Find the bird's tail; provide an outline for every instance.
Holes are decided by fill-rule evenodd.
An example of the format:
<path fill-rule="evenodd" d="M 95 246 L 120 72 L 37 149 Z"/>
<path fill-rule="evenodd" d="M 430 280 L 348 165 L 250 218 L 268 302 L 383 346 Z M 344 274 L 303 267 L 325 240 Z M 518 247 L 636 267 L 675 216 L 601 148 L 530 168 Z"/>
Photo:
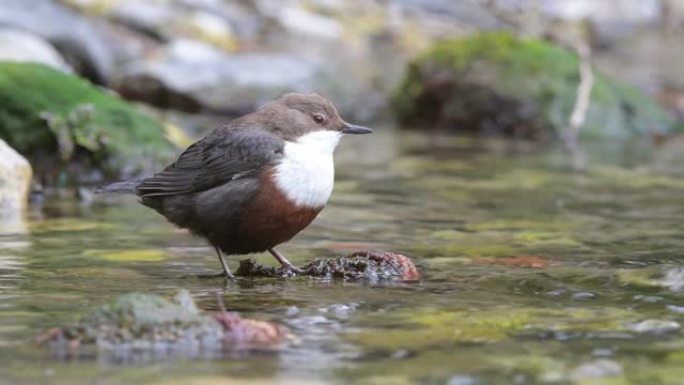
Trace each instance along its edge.
<path fill-rule="evenodd" d="M 135 194 L 137 186 L 140 184 L 140 180 L 131 180 L 127 181 L 122 181 L 116 182 L 96 188 L 95 191 L 96 194 L 106 193 L 115 194 Z"/>

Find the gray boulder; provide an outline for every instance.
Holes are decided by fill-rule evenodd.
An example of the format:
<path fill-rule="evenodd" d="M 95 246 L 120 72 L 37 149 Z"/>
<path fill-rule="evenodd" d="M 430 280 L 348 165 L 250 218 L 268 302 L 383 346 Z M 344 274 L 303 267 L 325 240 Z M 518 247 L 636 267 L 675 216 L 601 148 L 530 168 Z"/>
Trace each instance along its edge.
<path fill-rule="evenodd" d="M 171 108 L 194 112 L 202 110 L 232 114 L 240 114 L 253 109 L 263 103 L 290 91 L 305 92 L 313 90 L 320 84 L 318 80 L 324 75 L 319 63 L 299 57 L 286 54 L 268 53 L 251 53 L 230 55 L 203 43 L 187 40 L 180 40 L 168 45 L 163 60 L 154 59 L 135 63 L 124 69 L 121 78 L 116 81 L 115 89 L 129 99 L 141 100 L 165 108 Z"/>
<path fill-rule="evenodd" d="M 105 84 L 111 72 L 112 64 L 112 57 L 106 43 L 100 36 L 92 25 L 83 17 L 65 7 L 50 0 L 0 0 L 0 27 L 9 27 L 24 30 L 42 37 L 53 45 L 76 71 L 98 84 Z"/>
<path fill-rule="evenodd" d="M 143 31 L 153 36 L 162 37 L 166 34 L 161 31 L 164 31 L 176 14 L 171 2 L 155 0 L 149 1 L 125 0 L 117 2 L 111 11 L 111 17 L 121 23 L 138 30 Z"/>
<path fill-rule="evenodd" d="M 32 62 L 46 65 L 65 72 L 73 72 L 57 50 L 51 45 L 40 37 L 23 31 L 17 30 L 0 28 L 0 61 Z"/>

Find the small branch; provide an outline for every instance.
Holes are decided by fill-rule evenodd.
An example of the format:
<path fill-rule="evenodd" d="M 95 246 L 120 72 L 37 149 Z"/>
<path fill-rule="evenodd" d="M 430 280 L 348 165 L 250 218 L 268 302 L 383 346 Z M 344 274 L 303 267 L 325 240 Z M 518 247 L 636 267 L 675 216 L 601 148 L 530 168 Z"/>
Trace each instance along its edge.
<path fill-rule="evenodd" d="M 553 32 L 549 24 L 542 15 L 540 1 L 536 0 L 528 2 L 527 10 L 522 6 L 517 9 L 503 9 L 497 0 L 480 0 L 480 4 L 484 7 L 493 15 L 516 30 L 532 36 L 541 37 L 565 47 L 572 47 L 577 52 L 579 59 L 579 71 L 580 79 L 577 89 L 576 100 L 567 125 L 560 133 L 561 139 L 566 150 L 571 156 L 572 167 L 576 170 L 582 170 L 586 168 L 586 157 L 580 146 L 579 139 L 580 131 L 586 120 L 586 116 L 591 103 L 591 95 L 594 83 L 594 75 L 591 64 L 591 49 L 584 30 L 577 36 L 558 35 Z"/>
<path fill-rule="evenodd" d="M 573 169 L 580 170 L 586 168 L 586 158 L 579 143 L 579 135 L 582 127 L 586 119 L 587 112 L 589 108 L 591 99 L 591 94 L 594 82 L 594 76 L 591 64 L 591 52 L 590 48 L 586 42 L 579 42 L 575 48 L 579 57 L 579 67 L 580 81 L 577 90 L 577 94 L 575 104 L 569 120 L 569 124 L 561 135 L 566 149 L 571 154 Z"/>

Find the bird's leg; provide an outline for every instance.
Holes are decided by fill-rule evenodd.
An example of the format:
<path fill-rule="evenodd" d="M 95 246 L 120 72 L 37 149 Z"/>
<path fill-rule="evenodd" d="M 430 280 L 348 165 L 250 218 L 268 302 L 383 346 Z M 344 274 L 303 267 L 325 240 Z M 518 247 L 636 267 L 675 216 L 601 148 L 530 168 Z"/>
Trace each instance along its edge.
<path fill-rule="evenodd" d="M 282 265 L 282 267 L 289 269 L 292 271 L 299 273 L 303 272 L 302 269 L 298 268 L 295 266 L 285 257 L 274 248 L 267 249 L 273 257 Z"/>
<path fill-rule="evenodd" d="M 214 246 L 216 252 L 223 269 L 224 273 L 224 274 L 227 278 L 234 279 L 235 277 L 231 272 L 229 267 L 222 254 L 220 250 L 217 246 Z"/>

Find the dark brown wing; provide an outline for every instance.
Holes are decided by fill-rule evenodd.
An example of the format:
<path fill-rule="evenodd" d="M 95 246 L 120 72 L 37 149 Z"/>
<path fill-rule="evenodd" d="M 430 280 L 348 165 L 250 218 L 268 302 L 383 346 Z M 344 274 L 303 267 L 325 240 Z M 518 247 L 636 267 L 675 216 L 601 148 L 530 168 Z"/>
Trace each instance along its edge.
<path fill-rule="evenodd" d="M 214 131 L 185 150 L 176 161 L 161 172 L 142 181 L 137 187 L 137 194 L 142 197 L 166 196 L 204 191 L 229 182 L 232 180 L 256 174 L 265 167 L 276 162 L 282 157 L 284 144 L 282 139 L 264 130 L 252 128 L 221 128 Z"/>

